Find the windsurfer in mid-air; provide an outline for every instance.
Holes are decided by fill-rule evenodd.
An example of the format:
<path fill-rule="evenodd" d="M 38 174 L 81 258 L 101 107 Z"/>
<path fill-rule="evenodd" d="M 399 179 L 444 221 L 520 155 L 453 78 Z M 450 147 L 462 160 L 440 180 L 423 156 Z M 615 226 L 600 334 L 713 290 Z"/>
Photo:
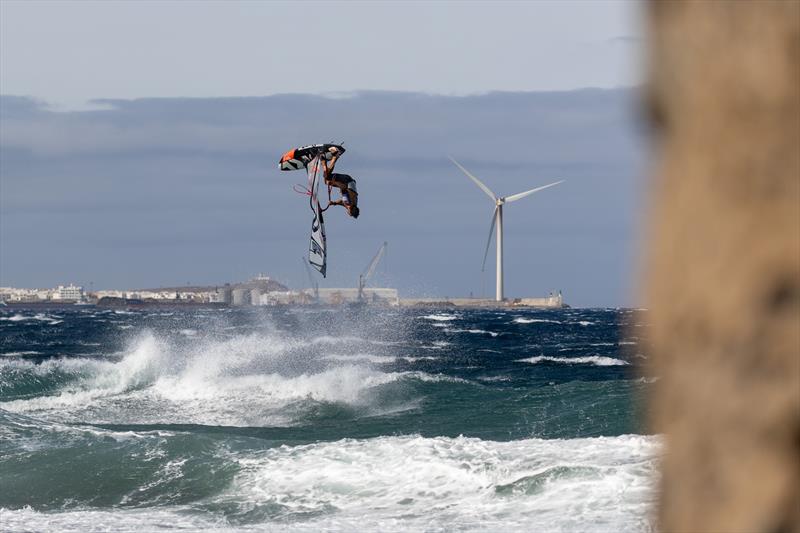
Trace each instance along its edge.
<path fill-rule="evenodd" d="M 329 201 L 331 187 L 337 187 L 341 192 L 341 199 L 329 203 L 333 205 L 342 205 L 350 216 L 356 219 L 359 215 L 358 196 L 355 180 L 351 176 L 333 173 L 336 160 L 346 151 L 341 145 L 329 144 L 316 144 L 292 149 L 283 154 L 279 162 L 280 171 L 306 170 L 308 175 L 308 186 L 296 185 L 294 191 L 309 196 L 309 206 L 313 214 L 309 247 L 309 263 L 325 277 L 327 266 L 327 244 L 323 217 L 323 213 L 328 207 L 322 208 L 319 199 L 319 188 L 323 177 L 329 189 Z"/>
<path fill-rule="evenodd" d="M 344 174 L 333 173 L 336 162 L 343 153 L 341 149 L 336 146 L 331 146 L 328 150 L 332 155 L 325 163 L 325 182 L 329 188 L 336 187 L 341 191 L 341 200 L 331 200 L 329 205 L 342 205 L 350 216 L 354 218 L 358 218 L 360 211 L 358 207 L 358 194 L 356 186 L 356 182 L 351 176 Z"/>

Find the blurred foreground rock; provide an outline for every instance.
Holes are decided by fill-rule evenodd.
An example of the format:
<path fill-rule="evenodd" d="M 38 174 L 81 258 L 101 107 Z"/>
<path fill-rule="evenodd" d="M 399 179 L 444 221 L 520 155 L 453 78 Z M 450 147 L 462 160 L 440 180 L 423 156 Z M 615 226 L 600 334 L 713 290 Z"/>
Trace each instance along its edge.
<path fill-rule="evenodd" d="M 646 294 L 652 317 L 651 354 L 655 374 L 660 376 L 652 407 L 654 429 L 667 435 L 659 518 L 662 531 L 777 532 L 800 531 L 800 1 L 654 2 L 648 6 L 651 42 L 649 104 L 655 128 L 659 153 L 647 259 Z"/>

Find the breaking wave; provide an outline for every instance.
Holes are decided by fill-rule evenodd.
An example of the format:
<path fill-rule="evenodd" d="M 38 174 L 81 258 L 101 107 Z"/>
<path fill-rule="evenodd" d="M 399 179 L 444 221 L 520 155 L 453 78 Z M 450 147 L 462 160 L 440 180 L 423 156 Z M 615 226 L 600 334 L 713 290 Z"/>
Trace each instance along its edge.
<path fill-rule="evenodd" d="M 319 404 L 338 404 L 361 410 L 367 416 L 384 386 L 409 380 L 434 381 L 443 378 L 421 372 L 385 372 L 373 368 L 373 364 L 389 364 L 397 358 L 367 353 L 357 354 L 328 353 L 313 348 L 347 341 L 333 338 L 302 340 L 252 334 L 224 340 L 210 340 L 187 337 L 182 344 L 172 344 L 150 333 L 135 339 L 119 360 L 76 358 L 57 358 L 38 363 L 22 359 L 2 360 L 0 366 L 4 371 L 0 384 L 0 407 L 11 412 L 57 417 L 61 420 L 90 421 L 94 423 L 167 423 L 245 426 L 287 426 L 304 419 L 305 411 Z"/>
<path fill-rule="evenodd" d="M 0 519 L 8 531 L 108 531 L 266 527 L 290 531 L 353 530 L 419 531 L 424 530 L 580 531 L 595 529 L 599 523 L 608 531 L 649 531 L 649 514 L 655 494 L 656 470 L 661 440 L 655 436 L 624 435 L 616 437 L 541 440 L 531 439 L 502 442 L 462 437 L 387 436 L 265 448 L 259 439 L 244 440 L 235 448 L 223 446 L 211 436 L 193 435 L 178 431 L 120 431 L 41 424 L 20 415 L 3 414 L 0 409 L 0 416 L 9 438 L 1 448 L 8 452 L 22 451 L 33 438 L 52 449 L 82 447 L 94 453 L 60 463 L 52 480 L 26 473 L 26 486 L 11 485 L 10 490 L 31 505 L 0 509 Z M 99 501 L 93 481 L 82 482 L 86 468 L 105 473 L 110 482 Z M 130 456 L 138 458 L 148 466 L 136 473 L 127 470 Z M 45 454 L 33 448 L 27 455 L 44 460 Z"/>

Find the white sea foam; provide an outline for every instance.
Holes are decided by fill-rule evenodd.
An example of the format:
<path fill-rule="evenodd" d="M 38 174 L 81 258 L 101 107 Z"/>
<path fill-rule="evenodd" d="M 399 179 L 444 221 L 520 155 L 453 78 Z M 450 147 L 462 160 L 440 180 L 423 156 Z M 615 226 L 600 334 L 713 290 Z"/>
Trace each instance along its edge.
<path fill-rule="evenodd" d="M 574 365 L 575 364 L 589 364 L 599 366 L 619 366 L 628 365 L 629 363 L 623 360 L 604 356 L 589 356 L 573 357 L 569 358 L 565 357 L 538 356 L 529 358 L 517 360 L 517 362 L 525 362 L 533 364 L 544 362 L 550 362 Z"/>
<path fill-rule="evenodd" d="M 45 513 L 29 509 L 0 509 L 0 522 L 6 531 L 141 531 L 245 528 L 272 531 L 437 531 L 441 530 L 498 531 L 588 531 L 641 532 L 653 530 L 652 509 L 655 498 L 660 437 L 626 435 L 622 436 L 561 440 L 529 439 L 498 443 L 474 438 L 381 437 L 236 452 L 219 449 L 219 458 L 238 463 L 239 471 L 225 491 L 206 498 L 208 510 L 201 506 L 162 506 L 140 509 L 80 509 Z M 166 462 L 158 473 L 165 478 L 179 478 L 181 461 Z M 252 523 L 229 522 L 224 512 L 255 515 Z"/>
<path fill-rule="evenodd" d="M 459 333 L 482 334 L 487 334 L 493 337 L 497 337 L 500 333 L 479 329 L 464 329 L 450 328 L 446 328 L 444 331 L 447 333 Z"/>
<path fill-rule="evenodd" d="M 452 345 L 452 343 L 445 341 L 434 341 L 430 344 L 422 344 L 422 348 L 433 350 L 440 350 L 445 348 L 448 346 Z"/>
<path fill-rule="evenodd" d="M 33 321 L 47 322 L 50 325 L 60 324 L 64 320 L 60 320 L 61 316 L 49 316 L 42 313 L 38 313 L 33 316 L 28 316 L 20 314 L 16 314 L 11 316 L 0 316 L 0 321 L 16 322 Z"/>
<path fill-rule="evenodd" d="M 509 376 L 500 375 L 502 376 L 481 376 L 476 379 L 482 382 L 500 382 L 511 381 L 512 378 Z"/>
<path fill-rule="evenodd" d="M 451 321 L 456 320 L 460 317 L 454 314 L 446 314 L 437 314 L 425 315 L 419 318 L 440 322 L 443 321 Z"/>
<path fill-rule="evenodd" d="M 514 323 L 524 324 L 537 323 L 549 323 L 560 324 L 560 321 L 545 319 L 526 318 L 518 317 L 513 320 Z"/>
<path fill-rule="evenodd" d="M 423 360 L 435 360 L 439 359 L 437 357 L 429 356 L 400 356 L 399 359 L 407 362 L 412 363 Z"/>
<path fill-rule="evenodd" d="M 95 533 L 111 531 L 120 532 L 165 531 L 196 531 L 212 528 L 225 528 L 225 520 L 199 515 L 191 516 L 174 509 L 159 508 L 118 511 L 83 509 L 50 513 L 40 512 L 28 507 L 18 509 L 10 509 L 0 508 L 0 521 L 5 532 L 27 532 L 31 531 L 50 532 L 78 532 Z"/>
<path fill-rule="evenodd" d="M 468 380 L 442 374 L 429 374 L 424 372 L 415 371 L 411 372 L 404 372 L 399 374 L 407 378 L 411 378 L 427 382 L 439 382 L 462 383 L 468 384 L 472 382 Z"/>
<path fill-rule="evenodd" d="M 23 315 L 17 314 L 10 316 L 0 316 L 0 321 L 18 322 L 28 320 L 32 319 L 30 318 L 32 317 L 27 317 Z"/>
<path fill-rule="evenodd" d="M 321 529 L 456 530 L 460 529 L 548 531 L 592 531 L 600 526 L 607 531 L 639 531 L 649 529 L 648 514 L 654 495 L 655 462 L 658 451 L 658 438 L 631 435 L 611 438 L 556 440 L 528 439 L 502 443 L 470 438 L 383 437 L 367 440 L 346 440 L 302 446 L 276 448 L 240 459 L 241 471 L 229 489 L 228 499 L 252 505 L 280 504 L 288 514 L 321 513 L 323 517 L 296 526 Z M 325 511 L 332 508 L 338 510 L 333 515 Z"/>

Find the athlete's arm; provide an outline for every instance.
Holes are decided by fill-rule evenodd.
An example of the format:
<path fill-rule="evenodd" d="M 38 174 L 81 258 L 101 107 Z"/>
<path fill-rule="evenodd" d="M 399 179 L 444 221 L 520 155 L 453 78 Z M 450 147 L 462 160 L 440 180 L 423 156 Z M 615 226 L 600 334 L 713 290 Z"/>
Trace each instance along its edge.
<path fill-rule="evenodd" d="M 330 173 L 332 172 L 337 161 L 341 154 L 342 153 L 337 150 L 332 152 L 331 151 L 332 155 L 331 159 L 326 162 L 326 168 L 329 174 Z M 333 148 L 329 149 L 333 151 Z"/>

